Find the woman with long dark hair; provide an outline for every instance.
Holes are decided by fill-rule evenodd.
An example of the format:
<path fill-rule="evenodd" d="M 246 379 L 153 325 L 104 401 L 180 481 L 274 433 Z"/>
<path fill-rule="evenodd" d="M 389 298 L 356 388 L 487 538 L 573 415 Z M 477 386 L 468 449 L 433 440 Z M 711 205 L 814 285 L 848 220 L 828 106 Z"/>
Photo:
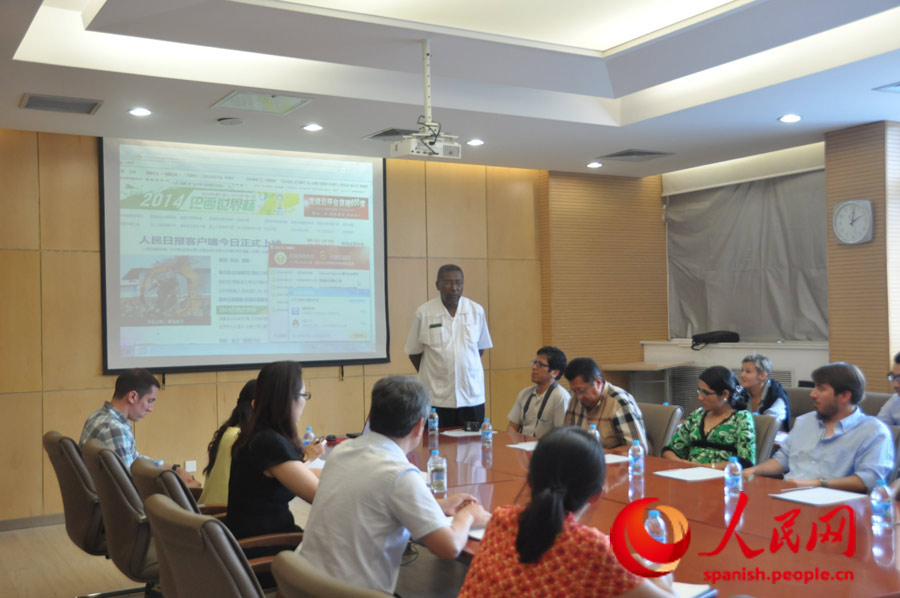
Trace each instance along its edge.
<path fill-rule="evenodd" d="M 630 573 L 617 561 L 607 536 L 595 528 L 577 522 L 578 513 L 589 503 L 599 498 L 605 479 L 604 449 L 584 430 L 573 426 L 553 430 L 540 439 L 529 463 L 528 481 L 531 491 L 531 500 L 525 508 L 518 505 L 502 506 L 495 510 L 486 530 L 480 549 L 473 559 L 460 594 L 460 598 L 545 596 L 650 598 L 671 597 L 670 576 L 648 580 Z"/>
<path fill-rule="evenodd" d="M 257 380 L 253 413 L 246 427 L 239 435 L 232 449 L 232 464 L 229 484 L 227 522 L 236 538 L 272 533 L 300 531 L 287 505 L 296 495 L 311 504 L 318 486 L 318 477 L 306 466 L 305 461 L 314 459 L 325 450 L 319 443 L 313 443 L 303 450 L 297 430 L 297 423 L 311 394 L 306 391 L 300 364 L 291 360 L 267 364 L 260 372 Z"/>
<path fill-rule="evenodd" d="M 241 429 L 245 427 L 249 421 L 252 414 L 252 407 L 256 383 L 256 379 L 250 379 L 241 390 L 235 406 L 229 418 L 216 430 L 208 447 L 208 464 L 202 471 L 206 478 L 202 493 L 197 501 L 203 504 L 226 504 L 227 502 L 231 463 L 231 451 Z"/>
<path fill-rule="evenodd" d="M 700 407 L 694 411 L 679 425 L 671 441 L 663 448 L 662 457 L 672 460 L 688 463 L 703 464 L 713 468 L 723 469 L 731 456 L 737 456 L 744 468 L 754 465 L 756 461 L 756 437 L 754 421 L 750 412 L 746 410 L 746 399 L 732 371 L 723 366 L 711 366 L 700 374 L 697 391 Z"/>

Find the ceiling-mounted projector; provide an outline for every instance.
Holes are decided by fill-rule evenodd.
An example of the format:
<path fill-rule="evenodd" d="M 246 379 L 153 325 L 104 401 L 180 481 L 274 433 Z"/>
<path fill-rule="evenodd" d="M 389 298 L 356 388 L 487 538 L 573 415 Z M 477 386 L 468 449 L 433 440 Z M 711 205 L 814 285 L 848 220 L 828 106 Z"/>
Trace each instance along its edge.
<path fill-rule="evenodd" d="M 420 116 L 417 122 L 419 131 L 391 144 L 391 157 L 408 157 L 413 156 L 461 159 L 461 145 L 457 142 L 458 136 L 442 134 L 440 124 L 431 120 L 430 54 L 429 40 L 423 40 L 424 92 L 424 115 Z"/>
<path fill-rule="evenodd" d="M 391 144 L 391 157 L 399 157 L 414 156 L 461 159 L 461 145 L 455 141 L 456 137 L 442 135 L 435 140 L 430 136 L 423 138 L 417 135 L 411 135 Z"/>

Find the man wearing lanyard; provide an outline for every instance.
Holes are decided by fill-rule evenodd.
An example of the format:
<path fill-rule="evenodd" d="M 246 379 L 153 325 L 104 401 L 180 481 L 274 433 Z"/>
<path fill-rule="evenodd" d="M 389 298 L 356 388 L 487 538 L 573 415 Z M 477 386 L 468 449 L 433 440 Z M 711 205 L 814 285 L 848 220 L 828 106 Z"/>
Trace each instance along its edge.
<path fill-rule="evenodd" d="M 540 438 L 551 430 L 563 426 L 570 397 L 568 391 L 557 383 L 566 368 L 566 355 L 555 346 L 544 346 L 538 350 L 535 360 L 531 361 L 531 380 L 535 385 L 523 389 L 519 394 L 516 402 L 507 417 L 509 421 L 508 430 Z"/>
<path fill-rule="evenodd" d="M 420 382 L 431 392 L 441 427 L 462 426 L 468 421 L 482 422 L 484 415 L 485 389 L 481 353 L 492 346 L 483 307 L 463 296 L 463 274 L 458 265 L 446 264 L 438 269 L 436 286 L 441 296 L 419 306 L 414 315 L 405 350 L 418 373 Z"/>

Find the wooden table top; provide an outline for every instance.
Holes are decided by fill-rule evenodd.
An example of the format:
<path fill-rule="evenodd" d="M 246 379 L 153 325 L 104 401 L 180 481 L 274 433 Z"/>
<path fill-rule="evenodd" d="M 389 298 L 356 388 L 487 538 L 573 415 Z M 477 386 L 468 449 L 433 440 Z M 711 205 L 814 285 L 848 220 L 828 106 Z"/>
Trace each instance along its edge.
<path fill-rule="evenodd" d="M 681 468 L 685 465 L 659 458 L 647 457 L 643 496 L 658 498 L 658 503 L 677 508 L 689 522 L 692 544 L 674 574 L 678 581 L 713 584 L 723 597 L 743 593 L 761 598 L 802 597 L 854 598 L 900 596 L 900 533 L 876 537 L 869 526 L 870 508 L 866 495 L 841 504 L 815 507 L 769 496 L 790 485 L 784 481 L 757 476 L 745 484 L 746 506 L 734 531 L 756 556 L 746 557 L 735 535 L 729 538 L 721 552 L 709 557 L 700 554 L 715 552 L 725 536 L 731 519 L 725 504 L 722 479 L 699 482 L 685 482 L 654 475 L 658 471 Z M 477 437 L 455 439 L 441 436 L 438 449 L 448 460 L 449 493 L 466 492 L 475 495 L 488 511 L 505 504 L 527 504 L 529 492 L 525 481 L 530 453 L 506 446 L 527 439 L 515 433 L 497 432 L 488 462 Z M 581 521 L 608 534 L 618 513 L 630 502 L 627 463 L 608 465 L 606 487 L 602 497 L 582 514 Z M 408 457 L 424 470 L 429 452 L 427 446 L 421 446 Z M 469 558 L 478 551 L 478 541 L 470 540 L 463 558 Z M 855 529 L 853 555 L 848 557 L 851 527 Z M 824 580 L 824 575 L 849 577 L 853 580 Z M 817 533 L 814 544 L 809 544 L 814 525 Z M 828 522 L 822 519 L 844 505 Z M 726 574 L 733 579 L 721 579 Z"/>

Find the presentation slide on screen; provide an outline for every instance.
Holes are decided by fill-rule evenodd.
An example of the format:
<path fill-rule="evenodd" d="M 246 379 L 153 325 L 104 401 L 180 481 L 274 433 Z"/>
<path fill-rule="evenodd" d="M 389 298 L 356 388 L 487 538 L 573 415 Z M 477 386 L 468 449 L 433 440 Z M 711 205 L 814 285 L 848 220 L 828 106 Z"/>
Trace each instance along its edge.
<path fill-rule="evenodd" d="M 292 359 L 307 363 L 359 363 L 384 361 L 387 356 L 383 171 L 382 159 L 111 139 L 103 141 L 106 368 L 113 371 L 136 366 L 163 369 L 200 369 L 259 364 L 279 359 Z"/>

